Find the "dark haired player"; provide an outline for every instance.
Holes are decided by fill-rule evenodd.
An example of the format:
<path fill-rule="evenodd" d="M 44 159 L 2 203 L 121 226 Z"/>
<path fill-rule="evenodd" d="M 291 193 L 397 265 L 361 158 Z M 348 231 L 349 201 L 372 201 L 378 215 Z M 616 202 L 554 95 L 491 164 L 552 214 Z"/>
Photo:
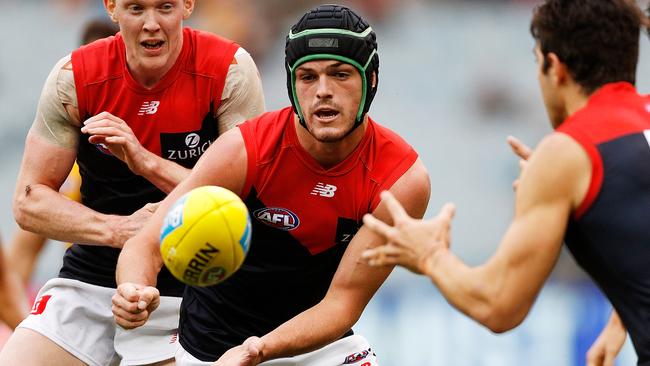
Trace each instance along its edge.
<path fill-rule="evenodd" d="M 390 268 L 373 268 L 359 261 L 361 252 L 382 242 L 381 238 L 360 225 L 363 215 L 370 212 L 388 220 L 388 212 L 378 196 L 381 191 L 390 190 L 403 202 L 410 214 L 420 217 L 426 209 L 430 188 L 427 171 L 414 150 L 396 134 L 373 121 L 367 113 L 376 91 L 379 64 L 375 34 L 365 21 L 347 7 L 324 5 L 307 12 L 291 30 L 286 42 L 286 63 L 289 94 L 293 107 L 267 113 L 228 132 L 213 144 L 186 180 L 164 200 L 159 210 L 141 232 L 126 243 L 118 264 L 118 293 L 113 299 L 116 321 L 124 327 L 140 326 L 157 304 L 156 274 L 162 265 L 158 247 L 158 237 L 165 212 L 178 197 L 193 188 L 204 185 L 219 185 L 238 193 L 244 200 L 253 219 L 252 240 L 249 254 L 240 270 L 222 284 L 207 288 L 187 287 L 182 304 L 180 330 L 181 349 L 176 358 L 179 365 L 216 365 L 254 365 L 270 359 L 269 365 L 378 365 L 367 340 L 351 331 L 369 300 L 390 272 Z M 140 258 L 153 259 L 144 266 Z"/>
<path fill-rule="evenodd" d="M 604 291 L 629 333 L 639 358 L 638 365 L 650 366 L 650 200 L 650 98 L 638 94 L 634 87 L 641 29 L 648 20 L 633 0 L 548 0 L 535 9 L 531 30 L 535 40 L 539 82 L 550 120 L 556 131 L 542 140 L 523 171 L 517 188 L 515 217 L 494 256 L 484 265 L 469 267 L 449 251 L 449 231 L 454 207 L 446 206 L 437 218 L 428 221 L 412 220 L 388 192 L 383 197 L 390 205 L 395 227 L 391 227 L 369 216 L 363 221 L 373 230 L 387 237 L 387 245 L 367 251 L 364 255 L 372 265 L 402 265 L 415 272 L 428 275 L 453 306 L 498 333 L 514 328 L 524 320 L 555 263 L 564 240 L 578 262 Z M 602 357 L 592 357 L 589 365 L 599 365 L 606 360 Z"/>

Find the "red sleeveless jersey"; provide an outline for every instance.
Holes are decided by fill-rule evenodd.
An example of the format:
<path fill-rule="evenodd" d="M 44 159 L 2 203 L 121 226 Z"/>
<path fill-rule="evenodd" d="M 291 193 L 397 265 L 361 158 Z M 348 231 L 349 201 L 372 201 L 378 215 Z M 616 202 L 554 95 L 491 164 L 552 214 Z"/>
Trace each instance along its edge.
<path fill-rule="evenodd" d="M 328 169 L 321 167 L 299 143 L 294 122 L 294 114 L 292 108 L 268 113 L 239 126 L 244 139 L 248 157 L 247 178 L 242 196 L 251 214 L 252 232 L 250 249 L 244 264 L 232 277 L 217 286 L 206 288 L 187 288 L 181 311 L 180 342 L 189 353 L 204 361 L 215 360 L 230 347 L 240 344 L 249 336 L 266 334 L 284 322 L 321 301 L 327 290 L 348 244 L 361 225 L 363 215 L 372 212 L 380 202 L 379 192 L 390 188 L 416 161 L 417 153 L 399 136 L 369 119 L 365 133 L 357 148 L 342 162 Z"/>
<path fill-rule="evenodd" d="M 572 115 L 558 128 L 558 132 L 567 134 L 582 146 L 591 160 L 592 170 L 591 182 L 586 197 L 569 222 L 565 239 L 567 246 L 577 261 L 599 285 L 617 311 L 626 327 L 639 357 L 639 365 L 650 365 L 650 240 L 650 97 L 638 94 L 632 84 L 622 82 L 605 85 L 593 94 L 585 107 Z"/>
<path fill-rule="evenodd" d="M 183 46 L 177 61 L 154 88 L 146 89 L 134 80 L 127 67 L 125 45 L 120 34 L 96 41 L 73 52 L 72 61 L 80 117 L 82 121 L 101 112 L 106 111 L 124 120 L 144 147 L 156 154 L 190 169 L 218 135 L 218 125 L 214 115 L 220 101 L 229 66 L 239 45 L 208 33 L 185 28 L 183 32 Z M 81 136 L 77 156 L 82 181 L 81 190 L 83 204 L 101 213 L 128 215 L 150 202 L 160 201 L 165 195 L 145 179 L 132 173 L 127 165 L 112 155 L 104 146 L 90 144 L 87 136 Z M 115 267 L 119 250 L 100 246 L 73 245 L 66 254 L 60 276 L 103 286 L 115 286 Z M 160 291 L 167 293 L 166 283 L 171 283 L 172 293 L 180 296 L 181 287 L 163 270 L 165 279 L 159 278 Z"/>
<path fill-rule="evenodd" d="M 360 223 L 363 215 L 373 211 L 380 201 L 379 194 L 392 186 L 417 159 L 417 153 L 396 134 L 369 119 L 366 133 L 356 149 L 344 161 L 329 169 L 324 169 L 299 143 L 294 124 L 294 116 L 291 107 L 278 112 L 266 114 L 259 120 L 240 126 L 245 141 L 249 160 L 244 196 L 251 191 L 265 207 L 252 212 L 253 219 L 268 226 L 287 231 L 313 254 L 317 254 L 335 245 L 342 237 L 336 235 L 336 218 L 344 218 Z"/>

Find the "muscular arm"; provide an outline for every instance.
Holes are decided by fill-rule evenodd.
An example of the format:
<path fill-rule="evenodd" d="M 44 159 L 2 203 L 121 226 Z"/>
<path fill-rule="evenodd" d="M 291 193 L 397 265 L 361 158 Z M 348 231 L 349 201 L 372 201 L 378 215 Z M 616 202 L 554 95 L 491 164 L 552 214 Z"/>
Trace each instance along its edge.
<path fill-rule="evenodd" d="M 435 251 L 428 261 L 426 272 L 451 304 L 464 313 L 496 332 L 508 331 L 523 321 L 558 258 L 569 216 L 582 200 L 587 190 L 591 173 L 590 161 L 583 149 L 573 140 L 564 134 L 556 133 L 546 138 L 532 156 L 527 167 L 523 172 L 517 193 L 515 217 L 494 256 L 486 264 L 476 267 L 469 267 L 445 248 Z"/>
<path fill-rule="evenodd" d="M 262 338 L 263 344 L 262 354 L 263 360 L 296 355 L 314 350 L 338 339 L 356 323 L 368 302 L 387 277 L 392 269 L 384 267 L 373 268 L 359 260 L 364 249 L 382 244 L 383 239 L 363 226 L 355 236 L 345 253 L 324 299 L 316 305 L 293 318 Z M 419 159 L 390 189 L 402 203 L 410 214 L 421 218 L 427 207 L 430 191 L 429 177 L 424 166 Z M 380 204 L 372 214 L 388 221 L 390 217 L 384 203 Z"/>
<path fill-rule="evenodd" d="M 238 193 L 242 190 L 246 176 L 247 157 L 242 135 L 239 129 L 235 128 L 227 132 L 211 145 L 198 162 L 187 178 L 180 183 L 161 203 L 157 211 L 137 235 L 128 240 L 121 252 L 117 266 L 117 285 L 127 282 L 149 286 L 155 286 L 158 273 L 163 264 L 159 249 L 159 234 L 166 212 L 177 199 L 192 189 L 203 185 L 217 185 Z"/>
<path fill-rule="evenodd" d="M 22 163 L 17 182 L 13 206 L 16 221 L 22 228 L 57 240 L 105 245 L 121 246 L 131 226 L 124 217 L 100 214 L 78 203 L 68 199 L 57 191 L 69 173 L 76 156 L 76 149 L 79 137 L 79 123 L 76 108 L 64 103 L 65 97 L 59 94 L 61 79 L 71 71 L 64 68 L 69 59 L 69 56 L 58 62 L 47 79 L 40 98 L 34 122 L 27 136 Z"/>

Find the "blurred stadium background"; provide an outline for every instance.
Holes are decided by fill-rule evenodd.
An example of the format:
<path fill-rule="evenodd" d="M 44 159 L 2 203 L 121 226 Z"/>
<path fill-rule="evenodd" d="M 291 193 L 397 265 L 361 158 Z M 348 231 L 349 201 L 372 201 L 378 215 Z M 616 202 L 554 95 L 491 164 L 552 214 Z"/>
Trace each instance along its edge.
<path fill-rule="evenodd" d="M 511 182 L 518 175 L 518 164 L 504 140 L 509 133 L 534 146 L 550 130 L 537 86 L 532 37 L 527 30 L 535 1 L 459 0 L 362 0 L 345 2 L 367 16 L 378 35 L 381 64 L 379 92 L 370 113 L 376 120 L 402 134 L 419 152 L 431 174 L 432 188 L 429 217 L 446 201 L 455 201 L 458 210 L 453 229 L 453 250 L 470 263 L 480 264 L 493 252 L 514 211 Z M 561 366 L 584 365 L 584 354 L 610 314 L 610 306 L 590 280 L 577 269 L 565 252 L 527 320 L 516 330 L 496 336 L 454 311 L 428 281 L 398 268 L 374 298 L 355 330 L 367 336 L 374 346 L 382 365 L 510 366 L 519 365 Z M 11 212 L 11 199 L 27 130 L 31 124 L 42 84 L 55 62 L 78 45 L 81 26 L 90 19 L 105 16 L 100 0 L 0 0 L 0 147 L 0 231 L 6 245 L 16 227 Z M 254 55 L 262 76 L 268 110 L 288 106 L 283 63 L 284 35 L 297 17 L 317 1 L 309 0 L 199 0 L 197 10 L 188 24 L 200 29 L 206 29 L 236 40 Z M 32 283 L 35 289 L 57 273 L 64 246 L 52 243 L 42 255 Z M 639 91 L 650 92 L 649 38 L 642 36 L 638 78 Z M 634 365 L 636 358 L 628 341 L 617 365 Z"/>

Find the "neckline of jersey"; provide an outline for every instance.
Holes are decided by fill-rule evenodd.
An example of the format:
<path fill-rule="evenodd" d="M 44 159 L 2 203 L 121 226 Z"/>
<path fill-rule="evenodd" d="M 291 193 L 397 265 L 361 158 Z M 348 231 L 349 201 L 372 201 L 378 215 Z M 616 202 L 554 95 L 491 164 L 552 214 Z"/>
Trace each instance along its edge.
<path fill-rule="evenodd" d="M 375 126 L 371 118 L 368 118 L 366 130 L 362 139 L 352 152 L 342 161 L 330 168 L 324 168 L 300 143 L 297 135 L 296 128 L 304 128 L 302 127 L 297 127 L 294 121 L 294 116 L 293 109 L 289 107 L 289 112 L 286 121 L 285 131 L 288 131 L 288 141 L 291 147 L 296 153 L 299 158 L 309 169 L 318 174 L 329 176 L 338 176 L 346 174 L 354 168 L 359 161 L 362 152 L 370 142 Z"/>

